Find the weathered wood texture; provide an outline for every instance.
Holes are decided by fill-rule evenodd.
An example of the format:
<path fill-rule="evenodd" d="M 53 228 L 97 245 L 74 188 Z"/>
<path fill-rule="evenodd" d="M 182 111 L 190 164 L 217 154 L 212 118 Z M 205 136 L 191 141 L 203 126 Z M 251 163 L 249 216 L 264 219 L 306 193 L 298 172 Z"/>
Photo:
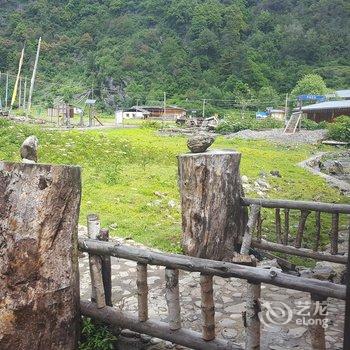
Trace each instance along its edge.
<path fill-rule="evenodd" d="M 277 243 L 281 244 L 282 243 L 281 228 L 281 221 L 280 208 L 276 208 L 275 211 L 275 221 L 276 239 Z"/>
<path fill-rule="evenodd" d="M 166 300 L 168 308 L 168 318 L 169 326 L 171 330 L 176 330 L 181 328 L 180 302 L 179 291 L 179 271 L 176 269 L 165 268 L 166 292 Z"/>
<path fill-rule="evenodd" d="M 112 290 L 111 261 L 111 257 L 109 256 L 103 256 L 101 257 L 102 267 L 102 275 L 104 290 L 105 295 L 106 305 L 111 306 L 112 306 Z M 109 230 L 107 229 L 101 229 L 98 238 L 99 240 L 107 242 L 109 241 Z"/>
<path fill-rule="evenodd" d="M 346 264 L 348 259 L 347 256 L 339 255 L 331 255 L 330 253 L 322 252 L 317 252 L 310 249 L 302 248 L 298 248 L 291 246 L 286 246 L 264 240 L 258 241 L 253 239 L 252 243 L 252 247 L 257 248 L 263 250 L 273 251 L 283 253 L 310 258 L 317 260 L 324 261 L 328 261 L 337 263 Z"/>
<path fill-rule="evenodd" d="M 258 314 L 259 314 L 261 307 L 260 308 L 261 285 L 260 283 L 252 283 L 248 282 L 246 290 L 247 290 L 246 299 L 246 310 L 244 314 L 244 323 L 246 328 L 245 345 L 245 350 L 256 350 L 260 349 L 260 322 Z"/>
<path fill-rule="evenodd" d="M 339 215 L 338 213 L 334 213 L 333 215 L 332 213 L 332 219 L 331 238 L 331 254 L 337 254 L 338 252 L 338 245 L 339 227 Z"/>
<path fill-rule="evenodd" d="M 319 296 L 311 295 L 311 299 L 310 316 L 313 321 L 309 323 L 308 328 L 311 340 L 312 350 L 326 350 L 325 329 L 323 326 L 323 322 L 325 321 L 325 316 L 327 313 L 326 309 L 327 305 L 325 298 L 320 298 Z"/>
<path fill-rule="evenodd" d="M 0 350 L 53 349 L 76 349 L 79 336 L 79 285 L 77 235 L 77 230 L 81 191 L 80 168 L 76 167 L 31 164 L 0 163 Z"/>
<path fill-rule="evenodd" d="M 175 269 L 201 272 L 205 274 L 214 275 L 224 277 L 234 277 L 248 280 L 252 282 L 260 282 L 297 290 L 318 294 L 327 297 L 332 297 L 345 300 L 345 286 L 340 285 L 329 282 L 299 277 L 287 274 L 277 271 L 275 276 L 271 276 L 268 270 L 257 267 L 245 266 L 226 262 L 204 259 L 176 254 L 169 254 L 156 252 L 123 245 L 115 245 L 110 243 L 93 240 L 87 240 L 79 239 L 79 248 L 84 251 L 98 255 L 109 255 L 134 261 L 146 264 L 164 266 Z M 342 258 L 344 257 L 328 255 L 334 258 Z M 286 248 L 290 248 L 282 245 L 277 245 Z"/>
<path fill-rule="evenodd" d="M 307 217 L 309 216 L 310 212 L 311 211 L 306 210 L 302 210 L 300 216 L 300 218 L 296 236 L 295 241 L 295 246 L 296 248 L 300 248 L 301 246 L 304 233 L 306 224 Z"/>
<path fill-rule="evenodd" d="M 142 263 L 137 263 L 137 280 L 138 302 L 138 318 L 140 322 L 145 322 L 148 318 L 148 293 L 147 272 L 147 265 Z"/>
<path fill-rule="evenodd" d="M 247 220 L 246 208 L 241 205 L 242 188 L 239 167 L 241 154 L 234 151 L 225 151 L 217 150 L 203 153 L 191 154 L 184 154 L 179 156 L 179 182 L 182 206 L 182 221 L 183 235 L 182 244 L 187 255 L 218 260 L 230 260 L 234 254 L 234 248 L 242 238 Z"/>
<path fill-rule="evenodd" d="M 240 254 L 245 254 L 245 255 L 249 254 L 249 250 L 251 245 L 252 237 L 252 236 L 257 225 L 258 220 L 260 213 L 260 211 L 261 207 L 257 205 L 252 205 L 251 208 L 248 221 L 242 241 L 241 249 L 240 250 Z"/>
<path fill-rule="evenodd" d="M 202 336 L 204 340 L 209 341 L 215 339 L 215 309 L 213 291 L 213 276 L 209 275 L 201 274 L 200 280 L 201 292 L 201 305 L 202 327 Z"/>
<path fill-rule="evenodd" d="M 338 204 L 318 202 L 302 201 L 287 200 L 269 199 L 259 199 L 243 197 L 241 199 L 243 205 L 248 206 L 254 204 L 256 204 L 266 208 L 284 208 L 302 210 L 307 210 L 324 212 L 333 213 L 339 213 L 350 214 L 350 205 L 346 204 Z"/>
<path fill-rule="evenodd" d="M 315 214 L 315 220 L 316 232 L 314 245 L 313 250 L 317 252 L 319 250 L 321 235 L 321 213 L 318 211 L 316 211 Z"/>
<path fill-rule="evenodd" d="M 103 281 L 102 274 L 102 260 L 100 256 L 96 255 L 89 254 L 90 275 L 91 277 L 92 297 L 92 301 L 96 303 L 99 308 L 102 308 L 106 306 L 106 302 L 105 298 Z"/>
<path fill-rule="evenodd" d="M 289 209 L 285 208 L 284 211 L 284 227 L 283 244 L 285 245 L 289 244 L 288 243 L 290 233 L 289 222 Z"/>
<path fill-rule="evenodd" d="M 217 339 L 210 341 L 203 340 L 200 334 L 196 332 L 182 328 L 177 330 L 171 330 L 167 323 L 153 320 L 149 320 L 144 322 L 139 322 L 137 317 L 125 312 L 122 312 L 115 308 L 107 307 L 99 310 L 93 302 L 81 301 L 81 310 L 82 314 L 102 322 L 119 327 L 126 328 L 139 333 L 146 334 L 197 350 L 243 350 L 242 347 L 237 344 L 228 341 Z"/>

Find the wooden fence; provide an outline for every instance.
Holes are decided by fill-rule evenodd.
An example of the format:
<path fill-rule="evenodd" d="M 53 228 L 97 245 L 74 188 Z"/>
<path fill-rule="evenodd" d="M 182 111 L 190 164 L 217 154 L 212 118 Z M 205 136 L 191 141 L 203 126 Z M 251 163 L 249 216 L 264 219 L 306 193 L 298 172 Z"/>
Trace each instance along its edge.
<path fill-rule="evenodd" d="M 346 300 L 346 286 L 315 279 L 308 279 L 284 273 L 276 269 L 267 270 L 262 268 L 247 265 L 246 258 L 236 263 L 218 261 L 193 257 L 182 255 L 161 253 L 143 249 L 91 239 L 86 240 L 80 239 L 79 244 L 79 250 L 89 253 L 90 261 L 93 261 L 91 272 L 94 298 L 95 302 L 81 301 L 81 310 L 84 315 L 103 322 L 153 336 L 195 349 L 244 349 L 237 344 L 221 339 L 217 339 L 215 335 L 215 305 L 213 295 L 213 276 L 219 276 L 225 278 L 233 277 L 246 280 L 252 294 L 247 294 L 246 312 L 244 321 L 247 327 L 246 342 L 246 349 L 258 349 L 260 345 L 260 322 L 258 317 L 260 292 L 261 283 L 265 283 L 304 292 L 310 293 L 311 306 L 321 301 L 325 302 L 328 297 Z M 255 230 L 259 235 L 261 231 L 260 210 L 261 206 L 269 208 L 279 208 L 303 210 L 314 210 L 328 212 L 333 214 L 350 213 L 350 206 L 319 203 L 284 201 L 272 201 L 264 200 L 257 203 L 255 199 L 242 198 L 243 205 L 249 205 L 251 209 L 245 233 L 242 242 L 241 254 L 246 255 L 250 245 L 265 250 L 275 251 L 322 260 L 345 263 L 348 257 L 336 254 L 334 249 L 331 254 L 320 252 L 315 255 L 312 250 L 298 248 L 285 245 L 286 239 L 279 243 L 272 243 L 260 239 L 252 240 L 252 234 Z M 110 300 L 110 283 L 104 283 L 106 272 L 102 261 L 111 256 L 137 262 L 137 280 L 135 284 L 138 296 L 138 315 L 134 315 L 112 308 Z M 202 317 L 202 334 L 181 327 L 180 297 L 178 280 L 179 270 L 194 272 L 200 272 L 201 303 Z M 148 300 L 147 265 L 164 266 L 166 289 L 165 297 L 168 305 L 168 323 L 148 319 Z M 315 325 L 310 330 L 313 348 L 319 350 L 325 348 L 325 334 L 320 322 L 315 321 Z M 302 236 L 303 232 L 300 228 L 305 226 L 305 218 L 302 214 L 297 234 Z M 337 235 L 335 231 L 333 221 L 332 234 Z M 323 318 L 319 313 L 315 318 Z M 279 223 L 277 211 L 277 229 Z M 108 268 L 107 277 L 110 272 Z"/>
<path fill-rule="evenodd" d="M 179 182 L 182 204 L 183 232 L 183 246 L 187 255 L 161 253 L 98 240 L 99 225 L 92 219 L 88 225 L 91 239 L 79 240 L 79 249 L 89 254 L 92 289 L 92 301 L 81 301 L 81 310 L 83 315 L 118 327 L 127 328 L 136 332 L 143 333 L 194 349 L 202 350 L 223 349 L 243 349 L 239 344 L 216 338 L 215 325 L 215 303 L 213 293 L 213 277 L 218 276 L 225 278 L 238 278 L 246 281 L 246 310 L 243 315 L 243 321 L 246 329 L 245 342 L 245 350 L 260 350 L 260 304 L 261 282 L 298 291 L 309 293 L 311 310 L 315 310 L 313 325 L 309 326 L 312 348 L 316 350 L 325 350 L 326 345 L 324 328 L 322 326 L 322 310 L 316 307 L 317 303 L 326 304 L 327 298 L 346 299 L 346 287 L 332 282 L 300 277 L 285 273 L 276 268 L 266 269 L 256 267 L 256 262 L 249 254 L 251 248 L 282 253 L 288 255 L 346 264 L 348 257 L 338 252 L 339 224 L 339 215 L 350 214 L 350 205 L 297 201 L 254 199 L 244 197 L 239 174 L 240 153 L 232 151 L 216 151 L 197 154 L 187 154 L 179 157 Z M 138 297 L 138 315 L 133 315 L 111 307 L 110 256 L 131 260 L 137 262 L 137 278 L 135 285 Z M 200 272 L 202 334 L 182 328 L 181 317 L 179 283 L 179 270 Z M 165 284 L 165 297 L 168 308 L 168 323 L 148 318 L 148 294 L 147 265 L 164 266 Z M 263 224 L 261 208 L 272 208 L 275 212 L 275 243 L 262 238 Z M 327 213 L 332 216 L 330 231 L 331 248 L 329 252 L 321 251 L 321 213 Z M 307 220 L 311 212 L 315 212 L 315 230 L 313 247 L 304 247 L 305 229 Z M 301 212 L 295 236 L 291 235 L 289 215 L 291 210 Z M 282 230 L 281 208 L 284 212 L 284 224 Z"/>

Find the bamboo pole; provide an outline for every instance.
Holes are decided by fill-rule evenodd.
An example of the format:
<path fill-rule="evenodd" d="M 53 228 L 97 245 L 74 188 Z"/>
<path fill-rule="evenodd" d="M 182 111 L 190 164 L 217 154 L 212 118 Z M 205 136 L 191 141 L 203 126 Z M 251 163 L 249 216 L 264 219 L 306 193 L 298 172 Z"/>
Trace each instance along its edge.
<path fill-rule="evenodd" d="M 178 284 L 179 271 L 176 269 L 165 268 L 166 292 L 166 300 L 168 308 L 168 312 L 169 316 L 168 315 L 169 326 L 171 330 L 177 330 L 181 328 L 180 302 L 179 301 L 179 282 Z"/>
<path fill-rule="evenodd" d="M 20 75 L 23 63 L 24 55 L 24 47 L 23 47 L 20 58 L 18 70 L 17 74 L 13 91 L 12 99 L 11 100 L 10 109 L 12 109 L 15 101 L 16 99 L 18 88 L 19 81 L 20 79 Z"/>
<path fill-rule="evenodd" d="M 315 214 L 315 222 L 316 230 L 315 241 L 313 250 L 316 252 L 319 250 L 320 241 L 321 231 L 321 213 L 318 211 L 316 211 Z"/>
<path fill-rule="evenodd" d="M 332 216 L 332 220 L 331 239 L 331 254 L 335 255 L 336 254 L 338 253 L 338 244 L 339 226 L 339 214 L 337 213 L 333 213 Z"/>
<path fill-rule="evenodd" d="M 23 106 L 22 106 L 25 111 L 26 107 L 27 102 L 26 104 L 27 90 L 27 77 L 25 77 L 24 82 L 23 100 Z"/>
<path fill-rule="evenodd" d="M 38 43 L 36 56 L 31 81 L 29 92 L 27 108 L 26 112 L 28 116 L 30 114 L 32 102 L 32 97 L 34 89 L 34 86 L 37 69 L 40 52 L 41 42 L 41 38 L 40 36 Z"/>
<path fill-rule="evenodd" d="M 304 235 L 305 226 L 307 218 L 310 213 L 310 211 L 308 210 L 301 210 L 301 212 L 300 219 L 296 236 L 295 241 L 295 246 L 296 248 L 300 248 L 302 244 L 303 235 Z"/>
<path fill-rule="evenodd" d="M 202 327 L 202 338 L 207 341 L 215 339 L 215 309 L 213 293 L 213 276 L 209 275 L 201 274 L 200 278 L 201 294 L 201 305 Z"/>
<path fill-rule="evenodd" d="M 147 273 L 147 265 L 142 263 L 137 263 L 137 280 L 138 302 L 138 319 L 140 322 L 144 322 L 148 320 L 148 294 Z"/>

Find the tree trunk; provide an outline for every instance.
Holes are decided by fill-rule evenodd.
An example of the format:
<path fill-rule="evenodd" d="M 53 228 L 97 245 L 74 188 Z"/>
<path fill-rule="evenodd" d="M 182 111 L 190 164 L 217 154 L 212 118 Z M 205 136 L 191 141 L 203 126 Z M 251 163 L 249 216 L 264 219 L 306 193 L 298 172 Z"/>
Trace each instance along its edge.
<path fill-rule="evenodd" d="M 234 254 L 234 249 L 238 250 L 237 244 L 241 241 L 244 232 L 247 219 L 247 210 L 241 204 L 242 187 L 239 169 L 241 154 L 235 151 L 223 150 L 217 150 L 194 154 L 190 153 L 179 156 L 179 181 L 182 204 L 182 217 L 183 235 L 182 244 L 186 253 L 192 256 L 217 260 L 230 260 Z"/>
<path fill-rule="evenodd" d="M 53 349 L 76 349 L 79 337 L 80 314 L 79 309 L 79 283 L 77 237 L 77 229 L 81 190 L 80 167 L 28 164 L 0 163 L 0 350 Z"/>

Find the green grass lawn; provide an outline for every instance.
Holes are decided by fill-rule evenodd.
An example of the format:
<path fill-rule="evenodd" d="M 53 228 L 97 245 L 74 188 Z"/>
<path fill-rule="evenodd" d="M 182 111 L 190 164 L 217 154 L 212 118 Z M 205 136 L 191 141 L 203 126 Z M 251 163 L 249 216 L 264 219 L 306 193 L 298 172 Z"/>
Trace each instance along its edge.
<path fill-rule="evenodd" d="M 31 134 L 37 135 L 40 143 L 39 158 L 41 163 L 68 164 L 77 164 L 82 167 L 83 181 L 83 194 L 80 221 L 84 225 L 87 213 L 95 212 L 100 215 L 103 226 L 109 226 L 113 236 L 129 237 L 143 244 L 169 251 L 180 251 L 181 221 L 177 180 L 177 155 L 187 151 L 185 137 L 165 137 L 157 136 L 155 131 L 150 129 L 125 129 L 97 131 L 48 131 L 31 126 L 10 124 L 0 120 L 0 159 L 10 161 L 19 161 L 19 148 L 24 139 Z M 230 140 L 219 137 L 211 148 L 230 148 L 242 152 L 241 173 L 246 175 L 251 179 L 256 179 L 262 171 L 266 173 L 276 169 L 282 174 L 282 178 L 269 177 L 268 180 L 273 187 L 269 194 L 270 198 L 298 199 L 331 202 L 350 202 L 347 198 L 340 195 L 338 191 L 329 187 L 322 178 L 312 175 L 295 165 L 317 152 L 327 150 L 325 146 L 313 146 L 291 147 L 274 146 L 264 141 Z M 271 209 L 266 214 L 266 234 L 273 225 Z M 323 240 L 327 240 L 325 228 Z M 329 224 L 329 218 L 325 217 L 326 223 Z"/>

